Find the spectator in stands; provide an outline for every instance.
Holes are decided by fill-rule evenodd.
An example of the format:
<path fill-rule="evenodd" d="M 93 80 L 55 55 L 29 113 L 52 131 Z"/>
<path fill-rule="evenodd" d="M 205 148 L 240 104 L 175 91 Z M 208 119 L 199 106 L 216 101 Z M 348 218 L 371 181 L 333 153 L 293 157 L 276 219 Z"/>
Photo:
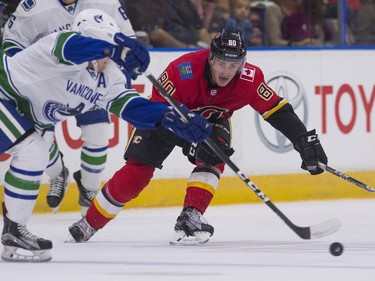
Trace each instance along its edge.
<path fill-rule="evenodd" d="M 212 40 L 216 35 L 217 33 L 222 31 L 225 22 L 230 16 L 230 4 L 229 0 L 215 0 L 215 8 L 211 19 L 208 26 L 208 32 L 210 33 Z"/>
<path fill-rule="evenodd" d="M 195 6 L 200 19 L 202 20 L 204 28 L 208 29 L 209 25 L 215 10 L 217 0 L 191 0 L 191 1 Z"/>
<path fill-rule="evenodd" d="M 153 4 L 151 0 L 144 1 L 134 0 L 127 0 L 124 4 L 125 10 L 131 22 L 136 35 L 137 39 L 144 44 L 148 48 L 152 47 L 149 36 L 151 20 L 155 14 L 151 13 L 151 9 L 157 8 Z M 125 0 L 120 0 L 123 1 Z"/>
<path fill-rule="evenodd" d="M 345 26 L 340 28 L 345 28 L 345 45 L 350 45 L 354 44 L 354 37 L 352 28 L 353 26 L 353 21 L 355 21 L 355 17 L 356 13 L 362 6 L 362 0 L 346 0 L 346 22 Z M 338 38 L 332 41 L 341 40 L 340 35 L 339 25 L 342 25 L 338 20 L 338 11 L 339 7 L 337 2 L 342 0 L 322 0 L 325 5 L 324 12 L 324 16 L 325 22 L 330 24 L 333 31 L 334 31 L 334 36 Z"/>
<path fill-rule="evenodd" d="M 231 16 L 225 21 L 224 25 L 224 29 L 239 31 L 242 33 L 246 46 L 247 47 L 255 45 L 260 45 L 261 41 L 260 42 L 259 38 L 254 38 L 254 34 L 253 25 L 250 19 L 251 5 L 251 0 L 231 0 Z"/>
<path fill-rule="evenodd" d="M 4 26 L 10 15 L 14 12 L 20 1 L 21 0 L 3 0 L 1 1 L 0 2 L 0 41 L 2 41 L 3 34 L 4 30 Z"/>
<path fill-rule="evenodd" d="M 6 4 L 6 9 L 8 14 L 12 14 L 16 9 L 21 0 L 3 0 L 0 2 L 4 2 L 2 3 Z"/>
<path fill-rule="evenodd" d="M 255 46 L 264 46 L 265 44 L 265 17 L 266 5 L 270 2 L 261 0 L 262 1 L 251 1 L 251 7 L 250 14 L 249 18 L 253 26 L 253 34 L 252 39 L 254 47 Z"/>
<path fill-rule="evenodd" d="M 355 45 L 375 45 L 375 0 L 362 0 L 363 5 L 360 9 L 356 10 L 353 21 L 353 32 L 355 40 Z"/>
<path fill-rule="evenodd" d="M 267 42 L 269 46 L 307 46 L 312 44 L 310 38 L 306 38 L 298 41 L 291 41 L 283 38 L 282 33 L 282 27 L 285 17 L 289 16 L 293 13 L 298 11 L 298 8 L 300 0 L 274 0 L 274 5 L 267 6 L 266 17 L 266 24 Z"/>
<path fill-rule="evenodd" d="M 126 0 L 126 7 L 130 20 L 134 20 L 133 27 L 135 31 L 145 31 L 148 33 L 151 45 L 155 47 L 188 48 L 207 47 L 211 40 L 209 33 L 204 27 L 195 7 L 191 0 L 152 0 L 147 1 L 131 0 Z"/>
<path fill-rule="evenodd" d="M 283 39 L 288 40 L 288 45 L 293 46 L 298 42 L 305 42 L 302 40 L 309 40 L 308 45 L 315 46 L 323 46 L 327 42 L 332 39 L 332 31 L 324 21 L 323 16 L 323 4 L 321 1 L 311 0 L 301 0 L 298 6 L 296 11 L 285 17 L 282 24 L 282 35 Z"/>

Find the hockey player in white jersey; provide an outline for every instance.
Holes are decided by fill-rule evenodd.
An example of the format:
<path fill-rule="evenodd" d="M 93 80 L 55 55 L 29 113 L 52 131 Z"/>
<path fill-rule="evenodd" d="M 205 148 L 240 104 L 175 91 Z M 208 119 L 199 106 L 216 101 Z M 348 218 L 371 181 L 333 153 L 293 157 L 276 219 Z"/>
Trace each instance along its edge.
<path fill-rule="evenodd" d="M 137 68 L 141 73 L 147 69 L 150 59 L 148 52 L 141 43 L 122 34 L 115 22 L 108 14 L 96 9 L 88 9 L 80 13 L 73 22 L 72 31 L 52 33 L 13 56 L 3 54 L 0 61 L 0 154 L 6 151 L 12 156 L 9 169 L 5 174 L 3 213 L 4 223 L 1 241 L 4 246 L 1 255 L 2 259 L 9 261 L 22 261 L 43 262 L 51 259 L 52 241 L 40 238 L 28 231 L 26 224 L 32 213 L 36 200 L 42 175 L 48 163 L 49 157 L 47 142 L 37 131 L 45 129 L 72 116 L 86 112 L 94 106 L 98 106 L 114 114 L 138 128 L 145 129 L 166 127 L 177 135 L 191 142 L 202 142 L 211 132 L 211 128 L 206 119 L 191 112 L 190 122 L 186 123 L 164 104 L 153 102 L 139 96 L 135 90 L 127 87 L 125 76 L 117 65 L 123 66 L 127 72 Z"/>
<path fill-rule="evenodd" d="M 23 0 L 5 26 L 3 44 L 3 48 L 9 55 L 13 55 L 32 44 L 49 33 L 57 31 L 69 30 L 72 22 L 80 11 L 90 8 L 97 8 L 112 16 L 119 26 L 122 33 L 135 39 L 134 31 L 126 14 L 118 0 Z M 75 172 L 73 176 L 77 183 L 80 192 L 79 203 L 82 207 L 82 215 L 85 215 L 90 202 L 100 188 L 101 184 L 101 176 L 105 168 L 110 132 L 110 124 L 109 114 L 102 109 L 93 109 L 76 117 L 77 123 L 81 130 L 84 143 L 81 149 L 81 169 Z M 50 160 L 46 172 L 50 178 L 50 187 L 47 197 L 47 203 L 53 210 L 57 211 L 65 193 L 66 188 L 68 184 L 69 170 L 65 167 L 61 153 L 54 138 L 54 131 L 52 127 L 42 133 L 51 144 L 50 149 Z"/>

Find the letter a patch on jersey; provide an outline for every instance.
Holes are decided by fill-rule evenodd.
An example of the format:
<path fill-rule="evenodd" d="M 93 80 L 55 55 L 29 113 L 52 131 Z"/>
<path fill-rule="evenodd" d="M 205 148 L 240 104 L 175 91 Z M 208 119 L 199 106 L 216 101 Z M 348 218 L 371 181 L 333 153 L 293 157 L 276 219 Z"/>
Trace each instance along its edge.
<path fill-rule="evenodd" d="M 255 68 L 249 67 L 244 67 L 241 73 L 240 78 L 241 79 L 246 80 L 252 82 L 254 81 L 255 73 L 256 72 Z"/>
<path fill-rule="evenodd" d="M 193 78 L 193 73 L 192 66 L 190 62 L 185 62 L 180 64 L 179 63 L 178 68 L 181 80 L 185 80 L 188 79 Z"/>

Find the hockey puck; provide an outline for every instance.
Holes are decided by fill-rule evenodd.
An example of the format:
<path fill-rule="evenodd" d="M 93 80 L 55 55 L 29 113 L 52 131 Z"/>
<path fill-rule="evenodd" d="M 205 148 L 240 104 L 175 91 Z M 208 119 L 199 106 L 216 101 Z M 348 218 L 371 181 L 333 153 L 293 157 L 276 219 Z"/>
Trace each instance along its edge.
<path fill-rule="evenodd" d="M 342 244 L 338 242 L 335 242 L 331 244 L 329 249 L 331 254 L 334 256 L 340 256 L 343 252 L 344 248 Z"/>

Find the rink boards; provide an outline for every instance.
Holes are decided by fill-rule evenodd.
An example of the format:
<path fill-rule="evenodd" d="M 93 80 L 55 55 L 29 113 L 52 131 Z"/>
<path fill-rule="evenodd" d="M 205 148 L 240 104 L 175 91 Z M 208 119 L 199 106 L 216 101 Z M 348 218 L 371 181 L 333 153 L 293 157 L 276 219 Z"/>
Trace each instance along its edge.
<path fill-rule="evenodd" d="M 318 133 L 329 160 L 329 165 L 352 176 L 371 186 L 375 186 L 375 147 L 374 143 L 375 117 L 375 86 L 373 76 L 375 72 L 375 49 L 341 50 L 337 49 L 327 50 L 312 49 L 296 50 L 248 50 L 247 62 L 261 66 L 266 81 L 278 94 L 286 98 L 292 105 L 309 130 L 315 128 Z M 300 158 L 289 141 L 279 134 L 248 106 L 236 112 L 233 117 L 233 145 L 235 152 L 231 159 L 272 201 L 312 200 L 344 198 L 371 198 L 375 196 L 330 174 L 311 176 L 300 169 Z M 162 170 L 157 170 L 153 181 L 137 199 L 129 203 L 126 207 L 142 207 L 177 206 L 182 204 L 187 179 L 193 167 L 186 159 L 179 150 L 175 149 L 166 161 Z M 251 202 L 261 202 L 253 193 L 227 166 L 212 204 L 225 204 Z M 71 174 L 80 168 L 80 131 L 75 125 L 75 119 L 72 118 L 56 127 L 56 135 L 58 143 Z M 108 180 L 124 163 L 122 156 L 131 130 L 127 123 L 112 116 L 112 129 L 107 166 L 103 176 L 103 181 Z M 150 71 L 156 76 L 174 59 L 184 53 L 183 51 L 151 51 Z M 78 209 L 76 184 L 71 182 L 61 209 L 69 211 Z M 48 177 L 44 176 L 35 212 L 49 212 L 45 200 L 47 190 Z M 147 96 L 151 93 L 151 83 L 141 75 L 133 84 L 140 94 Z M 0 158 L 0 187 L 4 184 L 3 179 L 11 161 L 4 153 Z M 3 192 L 0 192 L 0 199 L 3 200 Z"/>
<path fill-rule="evenodd" d="M 266 195 L 272 202 L 323 200 L 353 198 L 366 198 L 371 199 L 375 198 L 375 193 L 370 193 L 352 184 L 346 182 L 330 174 L 325 174 L 317 176 L 313 176 L 302 174 L 296 174 L 292 175 L 255 176 L 250 178 Z M 134 200 L 125 206 L 125 208 L 144 208 L 157 207 L 182 206 L 186 187 L 186 179 L 160 179 L 158 180 L 153 180 L 147 188 Z M 246 184 L 237 177 L 223 177 L 220 183 L 212 203 L 212 205 L 218 205 L 242 203 L 258 203 L 262 202 Z M 62 204 L 59 211 L 79 211 L 77 185 L 73 182 L 69 186 Z M 39 213 L 47 213 L 51 211 L 46 202 L 46 196 L 48 189 L 48 185 L 42 184 L 40 192 L 34 212 Z M 375 186 L 375 172 L 350 172 L 350 176 L 354 177 L 370 185 Z M 3 201 L 3 192 L 0 195 L 0 201 Z"/>

